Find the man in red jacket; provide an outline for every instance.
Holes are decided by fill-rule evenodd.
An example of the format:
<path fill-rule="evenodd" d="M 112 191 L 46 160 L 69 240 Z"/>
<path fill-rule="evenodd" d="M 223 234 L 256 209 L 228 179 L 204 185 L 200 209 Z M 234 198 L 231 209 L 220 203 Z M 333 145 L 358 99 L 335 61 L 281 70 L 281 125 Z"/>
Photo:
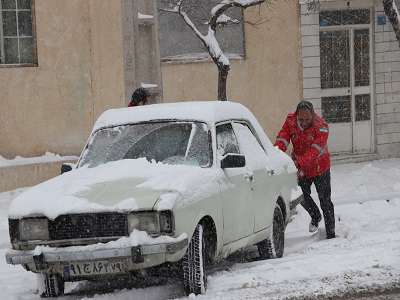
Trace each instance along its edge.
<path fill-rule="evenodd" d="M 311 217 L 311 221 L 309 227 L 309 232 L 314 232 L 318 229 L 318 225 L 321 220 L 321 214 L 318 207 L 313 200 L 311 196 L 311 186 L 314 182 L 317 191 L 324 217 L 327 239 L 335 238 L 335 226 L 334 207 L 331 198 L 330 167 L 330 155 L 327 147 L 327 143 L 329 132 L 328 124 L 319 116 L 314 111 L 312 103 L 307 101 L 301 101 L 297 107 L 296 112 L 288 115 L 282 128 L 277 137 L 275 145 L 285 152 L 291 142 L 293 146 L 292 158 L 298 169 L 298 182 L 304 194 L 304 200 L 301 204 Z"/>

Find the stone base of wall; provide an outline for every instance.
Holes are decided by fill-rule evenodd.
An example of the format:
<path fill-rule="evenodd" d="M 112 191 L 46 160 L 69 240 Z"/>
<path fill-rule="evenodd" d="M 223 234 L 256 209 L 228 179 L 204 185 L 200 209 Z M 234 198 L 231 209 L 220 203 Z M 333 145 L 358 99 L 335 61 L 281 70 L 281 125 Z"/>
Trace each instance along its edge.
<path fill-rule="evenodd" d="M 358 163 L 376 160 L 381 158 L 380 155 L 373 153 L 369 153 L 371 154 L 335 154 L 331 155 L 331 159 L 332 165 L 345 164 L 354 163 Z"/>
<path fill-rule="evenodd" d="M 399 158 L 400 156 L 400 143 L 393 143 L 391 144 L 387 144 L 377 145 L 377 149 L 378 153 L 381 158 Z"/>
<path fill-rule="evenodd" d="M 56 176 L 60 174 L 61 165 L 65 162 L 75 162 L 73 161 L 57 161 L 59 162 L 38 163 L 36 164 L 20 165 L 5 167 L 0 167 L 0 192 L 12 190 L 23 187 L 33 186 Z"/>

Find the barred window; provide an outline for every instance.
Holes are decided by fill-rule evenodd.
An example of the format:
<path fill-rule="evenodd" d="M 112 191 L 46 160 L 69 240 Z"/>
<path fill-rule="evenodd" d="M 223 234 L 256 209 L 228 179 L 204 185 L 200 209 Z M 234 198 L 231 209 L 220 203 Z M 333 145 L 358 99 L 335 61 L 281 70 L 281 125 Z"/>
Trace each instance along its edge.
<path fill-rule="evenodd" d="M 369 24 L 371 22 L 370 13 L 370 9 L 350 9 L 346 10 L 324 11 L 320 12 L 319 22 L 321 27 L 341 25 Z"/>
<path fill-rule="evenodd" d="M 157 0 L 160 10 L 159 15 L 160 47 L 161 59 L 164 61 L 208 58 L 208 52 L 197 36 L 192 31 L 179 15 L 175 13 L 165 12 L 160 9 L 165 8 L 170 8 L 172 3 L 176 3 L 176 1 L 168 0 Z M 222 49 L 228 57 L 245 57 L 244 36 L 244 30 L 242 9 L 236 8 L 231 8 L 225 13 L 240 22 L 236 24 L 227 25 L 217 29 L 216 36 Z M 191 20 L 203 34 L 207 34 L 209 17 L 211 11 L 214 6 L 221 2 L 220 0 L 187 0 L 184 5 L 183 9 L 187 13 Z"/>
<path fill-rule="evenodd" d="M 325 120 L 329 123 L 347 123 L 351 122 L 351 96 L 339 96 L 335 97 L 322 97 L 321 101 L 322 107 L 321 106 L 322 111 L 322 115 Z"/>
<path fill-rule="evenodd" d="M 350 87 L 350 55 L 349 32 L 347 31 L 341 30 L 339 31 L 320 31 L 320 57 L 321 63 L 320 67 L 321 73 L 321 89 Z"/>
<path fill-rule="evenodd" d="M 34 0 L 0 0 L 0 65 L 11 64 L 37 64 L 36 51 L 36 44 L 34 34 L 33 12 Z"/>

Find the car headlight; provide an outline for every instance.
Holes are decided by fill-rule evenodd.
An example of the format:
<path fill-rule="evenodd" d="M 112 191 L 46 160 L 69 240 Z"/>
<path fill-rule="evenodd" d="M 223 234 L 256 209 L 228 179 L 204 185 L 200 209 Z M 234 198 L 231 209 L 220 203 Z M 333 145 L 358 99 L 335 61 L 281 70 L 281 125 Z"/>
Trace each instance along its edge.
<path fill-rule="evenodd" d="M 19 223 L 19 236 L 20 240 L 24 241 L 35 240 L 49 240 L 48 220 L 44 218 L 31 218 L 27 219 L 21 219 Z"/>
<path fill-rule="evenodd" d="M 171 233 L 173 232 L 173 224 L 172 213 L 169 211 L 164 211 L 160 212 L 143 212 L 133 213 L 128 215 L 128 227 L 129 233 L 136 229 L 137 230 L 144 231 L 150 234 Z"/>
<path fill-rule="evenodd" d="M 171 210 L 170 212 L 169 210 L 166 211 L 161 211 L 159 214 L 159 218 L 160 228 L 161 232 L 171 234 L 169 233 L 173 233 L 174 227 L 174 221 Z"/>

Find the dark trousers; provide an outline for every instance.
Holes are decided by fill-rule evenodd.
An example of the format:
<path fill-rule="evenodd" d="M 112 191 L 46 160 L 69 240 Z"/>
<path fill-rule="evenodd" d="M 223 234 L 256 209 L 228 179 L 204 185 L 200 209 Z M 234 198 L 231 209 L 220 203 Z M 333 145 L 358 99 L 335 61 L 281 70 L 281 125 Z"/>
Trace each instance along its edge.
<path fill-rule="evenodd" d="M 314 182 L 316 188 L 324 218 L 326 231 L 328 237 L 335 235 L 335 225 L 334 208 L 333 204 L 331 200 L 331 181 L 330 170 L 321 175 L 316 177 L 310 178 L 303 178 L 299 179 L 299 186 L 301 187 L 304 197 L 304 201 L 300 202 L 303 207 L 309 214 L 314 221 L 321 221 L 321 214 L 318 207 L 311 196 L 311 186 Z"/>

